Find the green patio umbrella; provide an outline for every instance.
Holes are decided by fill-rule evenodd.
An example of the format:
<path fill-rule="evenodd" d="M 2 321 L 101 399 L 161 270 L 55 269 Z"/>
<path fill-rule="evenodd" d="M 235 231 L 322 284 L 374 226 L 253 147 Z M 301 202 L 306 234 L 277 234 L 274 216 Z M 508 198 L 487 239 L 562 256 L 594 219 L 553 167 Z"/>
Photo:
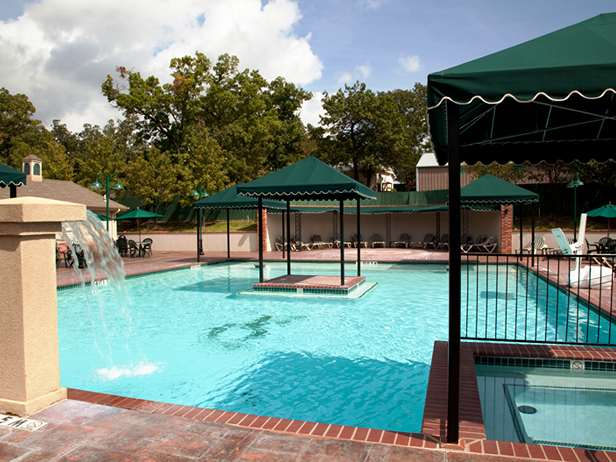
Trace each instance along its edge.
<path fill-rule="evenodd" d="M 587 211 L 587 216 L 592 217 L 604 217 L 608 218 L 608 238 L 610 234 L 610 218 L 616 218 L 616 206 L 612 205 L 610 201 L 610 203 L 606 205 L 588 212 Z"/>
<path fill-rule="evenodd" d="M 92 211 L 93 214 L 100 220 L 104 222 L 108 221 L 112 221 L 115 219 L 113 218 L 108 218 L 104 215 L 100 214 L 96 212 Z"/>
<path fill-rule="evenodd" d="M 136 219 L 138 224 L 139 241 L 141 241 L 140 228 L 140 219 L 145 218 L 147 219 L 152 218 L 163 217 L 165 216 L 137 208 L 136 209 L 121 216 L 116 218 L 117 220 L 130 219 Z"/>
<path fill-rule="evenodd" d="M 11 193 L 10 197 L 16 197 L 16 187 L 26 185 L 26 175 L 25 173 L 7 166 L 3 164 L 0 164 L 0 187 L 5 188 L 3 187 L 9 186 Z"/>

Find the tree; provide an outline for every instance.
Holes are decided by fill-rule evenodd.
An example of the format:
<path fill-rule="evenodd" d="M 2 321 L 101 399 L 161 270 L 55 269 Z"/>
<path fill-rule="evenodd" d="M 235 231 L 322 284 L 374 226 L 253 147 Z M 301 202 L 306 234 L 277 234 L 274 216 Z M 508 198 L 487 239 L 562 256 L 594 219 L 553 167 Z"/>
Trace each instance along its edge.
<path fill-rule="evenodd" d="M 353 178 L 359 180 L 361 173 L 369 187 L 378 170 L 385 166 L 391 165 L 398 149 L 403 140 L 403 122 L 397 110 L 396 100 L 389 94 L 377 94 L 367 88 L 364 83 L 356 82 L 352 87 L 347 86 L 332 95 L 324 93 L 323 105 L 326 115 L 321 117 L 321 125 L 325 128 L 320 144 L 320 157 L 331 165 L 345 164 L 351 168 Z M 313 128 L 311 132 L 314 136 L 319 132 Z"/>
<path fill-rule="evenodd" d="M 403 140 L 398 146 L 396 153 L 391 159 L 391 165 L 398 180 L 404 184 L 407 192 L 416 186 L 416 166 L 423 153 L 430 151 L 431 147 L 428 128 L 427 115 L 427 87 L 417 82 L 412 90 L 394 90 L 386 93 L 396 102 L 398 112 L 402 118 L 402 123 L 404 127 Z"/>

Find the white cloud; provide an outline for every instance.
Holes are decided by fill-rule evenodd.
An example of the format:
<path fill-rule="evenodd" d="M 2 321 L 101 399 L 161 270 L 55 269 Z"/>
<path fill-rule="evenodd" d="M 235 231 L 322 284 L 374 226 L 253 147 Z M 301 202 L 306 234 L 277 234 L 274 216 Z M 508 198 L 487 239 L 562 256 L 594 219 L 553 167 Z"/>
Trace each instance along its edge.
<path fill-rule="evenodd" d="M 304 103 L 302 107 L 300 116 L 304 124 L 311 124 L 315 126 L 319 125 L 320 121 L 319 115 L 320 116 L 325 114 L 322 104 L 323 92 L 313 92 L 313 96 L 312 99 Z"/>
<path fill-rule="evenodd" d="M 366 62 L 366 63 L 359 66 L 357 68 L 363 78 L 365 79 L 371 76 L 372 72 L 372 68 L 369 63 L 370 62 Z"/>
<path fill-rule="evenodd" d="M 340 73 L 337 80 L 337 84 L 340 85 L 347 83 L 350 83 L 353 79 L 351 73 L 347 72 L 344 72 Z"/>
<path fill-rule="evenodd" d="M 370 9 L 376 9 L 387 2 L 389 0 L 362 0 L 361 3 Z"/>
<path fill-rule="evenodd" d="M 180 4 L 162 0 L 42 0 L 25 5 L 22 17 L 0 23 L 0 83 L 12 93 L 26 93 L 37 109 L 37 116 L 48 126 L 53 118 L 60 118 L 74 131 L 81 129 L 83 123 L 104 124 L 107 119 L 120 116 L 119 112 L 111 109 L 101 93 L 101 85 L 108 73 L 115 77 L 115 68 L 120 65 L 140 72 L 144 76 L 155 75 L 163 81 L 168 80 L 170 58 L 194 54 L 198 49 L 214 61 L 224 52 L 240 57 L 240 68 L 258 69 L 267 80 L 280 76 L 299 85 L 306 85 L 320 78 L 323 65 L 310 48 L 310 36 L 297 37 L 292 30 L 302 16 L 296 0 L 272 0 L 265 4 L 260 0 L 183 0 Z"/>
<path fill-rule="evenodd" d="M 403 68 L 403 70 L 411 73 L 419 71 L 423 68 L 423 63 L 421 63 L 418 55 L 408 56 L 401 56 L 398 61 L 399 65 Z"/>

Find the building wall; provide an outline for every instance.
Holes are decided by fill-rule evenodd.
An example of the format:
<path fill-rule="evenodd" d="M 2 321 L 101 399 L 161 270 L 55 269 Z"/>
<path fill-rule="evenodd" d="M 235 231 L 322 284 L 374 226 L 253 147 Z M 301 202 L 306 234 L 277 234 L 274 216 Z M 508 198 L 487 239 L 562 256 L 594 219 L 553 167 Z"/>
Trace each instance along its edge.
<path fill-rule="evenodd" d="M 449 189 L 448 178 L 448 169 L 447 165 L 442 167 L 417 167 L 417 180 L 416 191 L 427 191 Z M 460 187 L 464 187 L 474 180 L 470 175 L 465 172 L 464 174 L 460 176 Z"/>
<path fill-rule="evenodd" d="M 159 251 L 194 251 L 196 254 L 197 244 L 197 237 L 196 233 L 153 233 L 141 232 L 141 240 L 150 237 L 153 241 L 152 248 L 154 252 Z M 256 232 L 231 232 L 230 236 L 231 252 L 254 252 L 258 251 L 257 244 L 258 240 Z M 227 235 L 225 231 L 224 233 L 203 233 L 203 251 L 227 251 Z M 127 239 L 138 241 L 139 237 L 137 233 L 123 233 Z"/>

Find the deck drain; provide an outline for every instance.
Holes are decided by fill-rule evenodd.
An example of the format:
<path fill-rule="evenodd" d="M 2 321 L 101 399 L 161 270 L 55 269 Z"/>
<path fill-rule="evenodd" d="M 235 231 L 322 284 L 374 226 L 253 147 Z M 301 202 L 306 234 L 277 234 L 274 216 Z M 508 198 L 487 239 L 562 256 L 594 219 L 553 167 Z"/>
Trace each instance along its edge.
<path fill-rule="evenodd" d="M 519 411 L 520 412 L 524 414 L 533 414 L 537 412 L 537 409 L 531 406 L 525 405 L 521 405 L 517 407 Z"/>

